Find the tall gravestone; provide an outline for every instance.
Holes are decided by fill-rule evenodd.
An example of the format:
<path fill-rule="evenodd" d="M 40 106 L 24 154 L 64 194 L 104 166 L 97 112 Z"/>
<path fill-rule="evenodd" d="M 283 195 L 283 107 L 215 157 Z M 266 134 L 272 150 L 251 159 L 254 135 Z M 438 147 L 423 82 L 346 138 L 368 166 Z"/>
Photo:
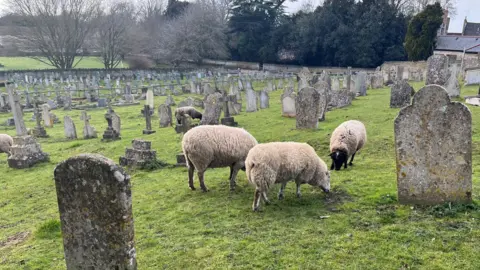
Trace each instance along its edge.
<path fill-rule="evenodd" d="M 460 94 L 460 86 L 458 82 L 457 75 L 457 68 L 455 67 L 449 68 L 448 63 L 448 57 L 444 55 L 433 55 L 427 59 L 427 72 L 426 85 L 436 84 L 437 85 L 443 86 L 446 90 L 450 97 L 458 97 Z"/>
<path fill-rule="evenodd" d="M 400 108 L 405 106 L 410 105 L 411 98 L 414 94 L 415 93 L 413 87 L 412 87 L 408 84 L 407 80 L 397 80 L 395 84 L 393 85 L 391 89 L 390 108 Z"/>
<path fill-rule="evenodd" d="M 171 107 L 165 104 L 161 104 L 158 109 L 158 114 L 160 119 L 160 123 L 159 123 L 161 128 L 171 126 L 172 124 L 172 112 Z"/>
<path fill-rule="evenodd" d="M 49 109 L 50 111 L 50 106 L 47 104 L 43 104 L 42 107 L 42 117 L 44 124 L 45 127 L 53 127 L 53 119 L 51 119 Z"/>
<path fill-rule="evenodd" d="M 258 110 L 257 103 L 257 95 L 255 91 L 247 88 L 246 93 L 246 112 L 255 112 Z"/>
<path fill-rule="evenodd" d="M 318 129 L 318 124 L 320 108 L 320 101 L 321 97 L 319 93 L 312 87 L 307 87 L 300 90 L 297 97 L 295 106 L 296 110 L 296 129 Z"/>
<path fill-rule="evenodd" d="M 367 76 L 366 72 L 359 72 L 356 77 L 355 85 L 356 89 L 356 92 L 361 96 L 366 96 L 367 94 L 367 84 L 366 79 L 367 81 Z"/>
<path fill-rule="evenodd" d="M 150 109 L 149 105 L 144 105 L 144 115 L 146 123 L 146 127 L 143 131 L 143 134 L 147 135 L 152 134 L 156 132 L 155 130 L 152 130 L 151 119 Z"/>
<path fill-rule="evenodd" d="M 73 121 L 70 116 L 64 116 L 64 129 L 65 137 L 68 139 L 77 139 L 77 134 L 75 125 Z"/>
<path fill-rule="evenodd" d="M 469 109 L 461 103 L 451 101 L 445 89 L 437 85 L 427 85 L 415 94 L 412 104 L 402 109 L 396 119 L 394 125 L 397 167 L 397 175 L 398 197 L 400 203 L 409 204 L 437 204 L 447 202 L 470 202 L 472 198 L 472 118 Z"/>
<path fill-rule="evenodd" d="M 202 116 L 202 118 L 200 122 L 200 125 L 218 125 L 220 122 L 220 118 L 223 106 L 222 98 L 222 94 L 218 93 L 213 93 L 215 94 L 210 94 L 205 98 L 204 102 L 205 106 L 205 110 Z"/>
<path fill-rule="evenodd" d="M 260 107 L 261 109 L 265 109 L 269 108 L 269 96 L 267 91 L 264 90 L 260 92 Z"/>
<path fill-rule="evenodd" d="M 16 135 L 13 139 L 13 144 L 10 149 L 11 154 L 7 159 L 9 167 L 20 169 L 30 167 L 40 162 L 48 161 L 49 157 L 47 153 L 42 152 L 40 145 L 36 141 L 34 137 L 27 135 L 27 130 L 23 118 L 23 114 L 20 103 L 20 98 L 16 92 L 10 86 L 6 86 L 8 92 L 10 105 L 14 119 L 16 131 Z"/>
<path fill-rule="evenodd" d="M 81 154 L 64 161 L 56 166 L 54 174 L 63 240 L 65 258 L 67 269 L 126 269 L 133 270 L 137 269 L 136 254 L 134 239 L 134 224 L 132 210 L 132 197 L 130 177 L 123 169 L 111 160 L 96 154 Z"/>
<path fill-rule="evenodd" d="M 319 111 L 318 114 L 321 121 L 325 120 L 325 115 L 327 111 L 327 107 L 329 102 L 329 94 L 330 96 L 329 86 L 327 82 L 322 80 L 323 81 L 318 81 L 314 86 L 315 90 L 319 93 L 320 97 L 319 98 L 319 108 L 318 106 Z"/>

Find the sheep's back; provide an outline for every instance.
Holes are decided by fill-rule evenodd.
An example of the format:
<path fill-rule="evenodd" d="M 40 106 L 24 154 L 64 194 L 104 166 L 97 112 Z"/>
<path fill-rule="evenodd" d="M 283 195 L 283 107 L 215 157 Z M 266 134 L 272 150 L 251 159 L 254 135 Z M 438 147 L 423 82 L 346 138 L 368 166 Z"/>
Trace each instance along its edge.
<path fill-rule="evenodd" d="M 366 131 L 364 125 L 360 121 L 354 120 L 351 120 L 344 122 L 337 127 L 332 134 L 330 141 L 330 151 L 333 152 L 337 150 L 341 150 L 346 151 L 349 156 L 355 152 L 362 148 L 366 141 Z"/>

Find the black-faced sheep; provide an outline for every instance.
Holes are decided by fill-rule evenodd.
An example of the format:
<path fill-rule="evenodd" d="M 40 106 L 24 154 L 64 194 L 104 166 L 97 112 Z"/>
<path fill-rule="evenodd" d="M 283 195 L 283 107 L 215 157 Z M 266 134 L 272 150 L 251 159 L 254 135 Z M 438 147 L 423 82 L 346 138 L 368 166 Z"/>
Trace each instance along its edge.
<path fill-rule="evenodd" d="M 6 134 L 0 134 L 0 153 L 6 153 L 8 157 L 11 155 L 10 149 L 13 144 L 13 140 L 11 136 Z"/>
<path fill-rule="evenodd" d="M 279 199 L 283 199 L 284 190 L 288 181 L 294 180 L 297 186 L 297 197 L 301 197 L 300 188 L 300 184 L 309 184 L 313 186 L 319 187 L 324 191 L 328 193 L 330 189 L 330 173 L 326 164 L 316 153 L 314 149 L 306 143 L 286 142 L 274 142 L 272 143 L 260 144 L 252 148 L 249 153 L 245 162 L 247 176 L 250 183 L 256 187 L 252 209 L 258 211 L 261 198 L 268 204 L 267 192 L 275 183 L 281 183 L 281 187 L 278 196 Z"/>
<path fill-rule="evenodd" d="M 347 162 L 349 157 L 351 156 L 351 159 L 348 165 L 352 166 L 355 155 L 364 145 L 366 143 L 367 137 L 365 126 L 362 122 L 355 120 L 351 120 L 343 123 L 337 127 L 334 131 L 331 136 L 330 143 L 330 156 L 332 159 L 332 164 L 330 169 L 340 170 L 343 164 L 345 169 L 347 168 Z"/>
<path fill-rule="evenodd" d="M 230 188 L 232 191 L 235 187 L 235 181 L 238 170 L 245 168 L 245 160 L 248 154 L 249 150 L 257 144 L 256 139 L 244 129 L 219 125 L 203 125 L 194 128 L 185 133 L 182 142 L 183 152 L 185 156 L 188 168 L 189 188 L 195 190 L 193 182 L 193 173 L 196 169 L 201 188 L 205 193 L 207 189 L 204 182 L 204 173 L 207 168 L 213 168 L 230 167 Z"/>
<path fill-rule="evenodd" d="M 181 117 L 182 117 L 186 114 L 187 114 L 193 119 L 197 119 L 201 120 L 202 118 L 202 113 L 198 111 L 193 107 L 189 106 L 185 106 L 187 107 L 182 107 L 176 108 L 175 112 L 175 116 L 177 120 L 177 124 L 181 124 Z"/>

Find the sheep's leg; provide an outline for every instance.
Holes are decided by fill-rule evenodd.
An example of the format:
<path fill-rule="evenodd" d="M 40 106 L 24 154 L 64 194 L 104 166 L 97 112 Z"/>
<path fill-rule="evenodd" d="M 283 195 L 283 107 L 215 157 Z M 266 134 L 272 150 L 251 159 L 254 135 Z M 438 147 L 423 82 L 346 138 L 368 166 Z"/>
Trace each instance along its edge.
<path fill-rule="evenodd" d="M 287 182 L 285 182 L 281 184 L 280 190 L 278 194 L 278 198 L 279 200 L 283 200 L 284 198 L 284 191 L 286 187 Z"/>
<path fill-rule="evenodd" d="M 193 181 L 194 175 L 194 167 L 192 166 L 191 165 L 188 169 L 189 186 L 189 187 L 191 190 L 195 190 L 194 183 L 194 179 Z"/>
<path fill-rule="evenodd" d="M 352 155 L 352 157 L 348 165 L 352 166 L 353 164 L 353 162 L 356 152 Z"/>
<path fill-rule="evenodd" d="M 260 202 L 262 194 L 262 193 L 258 188 L 255 190 L 254 197 L 253 205 L 252 207 L 253 211 L 257 211 L 259 210 Z"/>
<path fill-rule="evenodd" d="M 270 204 L 271 203 L 267 196 L 266 192 L 262 192 L 262 196 L 264 201 L 265 201 L 266 204 Z"/>
<path fill-rule="evenodd" d="M 332 159 L 332 163 L 330 169 L 330 170 L 334 170 L 335 167 L 334 166 L 335 164 L 333 160 Z"/>
<path fill-rule="evenodd" d="M 349 157 L 347 157 L 344 162 L 344 168 L 347 169 L 348 165 L 347 167 L 348 158 Z"/>
<path fill-rule="evenodd" d="M 300 187 L 300 183 L 296 183 L 296 192 L 297 198 L 300 198 L 301 196 Z"/>
<path fill-rule="evenodd" d="M 204 183 L 204 171 L 198 171 L 198 176 L 200 184 L 200 186 L 203 192 L 207 192 L 208 190 Z"/>
<path fill-rule="evenodd" d="M 237 163 L 233 165 L 232 165 L 230 169 L 230 189 L 231 191 L 235 190 L 236 184 L 236 177 L 238 173 L 239 170 L 243 167 L 244 167 L 244 164 L 241 164 Z"/>

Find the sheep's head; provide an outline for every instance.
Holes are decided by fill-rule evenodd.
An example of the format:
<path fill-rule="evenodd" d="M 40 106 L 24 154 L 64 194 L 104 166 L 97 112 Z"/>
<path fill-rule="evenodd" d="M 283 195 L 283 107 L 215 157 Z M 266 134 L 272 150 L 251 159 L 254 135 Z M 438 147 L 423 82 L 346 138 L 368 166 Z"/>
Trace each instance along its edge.
<path fill-rule="evenodd" d="M 347 153 L 346 153 L 343 151 L 338 150 L 330 154 L 330 156 L 332 160 L 333 161 L 330 169 L 332 170 L 334 169 L 338 171 L 340 170 L 343 164 L 346 164 L 348 157 Z"/>
<path fill-rule="evenodd" d="M 321 170 L 317 170 L 316 176 L 315 178 L 316 186 L 320 187 L 325 193 L 328 193 L 330 190 L 330 172 L 328 171 Z"/>

